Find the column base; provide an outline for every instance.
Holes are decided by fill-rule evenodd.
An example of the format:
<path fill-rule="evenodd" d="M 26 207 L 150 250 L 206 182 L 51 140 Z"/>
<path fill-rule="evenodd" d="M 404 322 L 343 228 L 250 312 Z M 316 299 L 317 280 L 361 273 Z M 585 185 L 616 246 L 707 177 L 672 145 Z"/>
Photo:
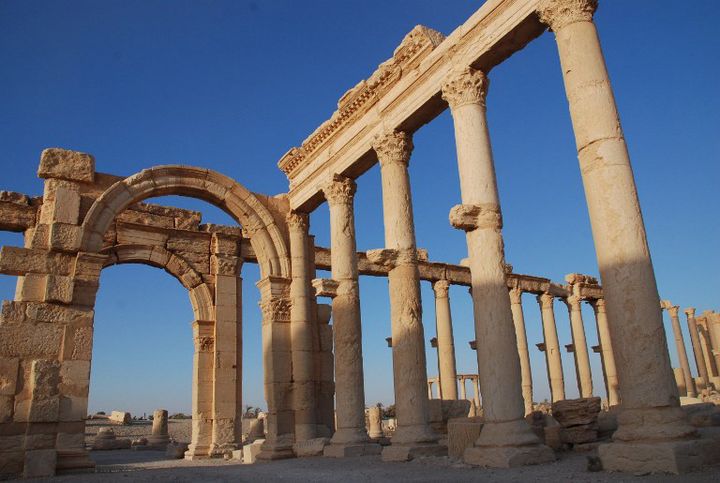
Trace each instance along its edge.
<path fill-rule="evenodd" d="M 428 444 L 417 444 L 413 445 L 397 444 L 393 444 L 386 446 L 382 449 L 382 460 L 388 462 L 406 462 L 418 457 L 438 456 L 437 457 L 447 456 L 447 446 L 432 443 Z"/>
<path fill-rule="evenodd" d="M 695 470 L 704 465 L 717 464 L 720 460 L 720 439 L 700 438 L 700 439 L 675 441 L 638 443 L 628 442 L 616 442 L 600 445 L 598 449 L 598 453 L 604 470 L 641 474 L 660 473 L 681 474 Z"/>
<path fill-rule="evenodd" d="M 329 443 L 330 439 L 326 437 L 319 438 L 314 438 L 296 442 L 293 446 L 293 451 L 297 457 L 303 457 L 322 456 L 324 449 Z"/>
<path fill-rule="evenodd" d="M 287 459 L 296 457 L 292 447 L 292 443 L 288 441 L 282 441 L 286 439 L 282 437 L 280 441 L 263 443 L 261 447 L 261 452 L 257 455 L 256 459 L 262 461 L 270 461 L 282 459 Z"/>
<path fill-rule="evenodd" d="M 429 444 L 436 444 L 439 439 L 439 435 L 427 424 L 423 424 L 419 425 L 406 425 L 398 426 L 391 438 L 391 443 L 396 445 L 421 446 Z"/>
<path fill-rule="evenodd" d="M 334 443 L 324 447 L 323 456 L 336 458 L 368 456 L 381 454 L 381 446 L 376 443 L 350 443 L 336 444 Z"/>
<path fill-rule="evenodd" d="M 189 449 L 184 453 L 184 459 L 194 461 L 196 460 L 207 459 L 210 457 L 210 446 L 195 446 L 191 445 Z"/>
<path fill-rule="evenodd" d="M 95 471 L 96 463 L 90 458 L 88 450 L 82 449 L 78 449 L 76 450 L 58 450 L 57 453 L 56 474 L 59 475 L 66 474 L 87 473 L 91 473 Z"/>

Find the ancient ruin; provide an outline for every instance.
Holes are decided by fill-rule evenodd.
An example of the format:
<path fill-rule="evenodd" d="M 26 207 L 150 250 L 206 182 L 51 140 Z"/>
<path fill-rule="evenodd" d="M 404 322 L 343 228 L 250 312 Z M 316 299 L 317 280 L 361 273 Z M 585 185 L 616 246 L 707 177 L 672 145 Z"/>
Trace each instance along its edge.
<path fill-rule="evenodd" d="M 0 273 L 18 277 L 15 298 L 2 304 L 0 331 L 0 475 L 33 477 L 93 469 L 84 438 L 93 337 L 94 306 L 101 270 L 114 264 L 141 263 L 164 269 L 186 288 L 193 308 L 194 364 L 191 443 L 184 455 L 188 460 L 224 456 L 244 447 L 243 458 L 266 460 L 296 457 L 301 447 L 331 457 L 380 454 L 389 462 L 450 453 L 476 466 L 505 467 L 552 462 L 559 445 L 595 442 L 607 428 L 597 395 L 604 397 L 617 423 L 597 449 L 604 470 L 679 473 L 719 461 L 718 440 L 695 426 L 680 406 L 680 396 L 707 396 L 720 387 L 720 313 L 685 310 L 698 375 L 691 374 L 682 334 L 679 307 L 660 301 L 626 144 L 593 18 L 598 0 L 490 0 L 447 37 L 422 25 L 411 30 L 388 61 L 338 100 L 338 109 L 299 146 L 289 150 L 278 164 L 289 180 L 288 192 L 274 197 L 257 193 L 211 169 L 177 165 L 151 167 L 125 178 L 101 172 L 93 155 L 55 147 L 43 150 L 37 175 L 45 181 L 42 196 L 0 192 L 0 230 L 24 233 L 24 246 L 0 248 Z M 505 260 L 500 207 L 485 104 L 492 68 L 549 30 L 556 38 L 597 254 L 600 278 L 572 273 L 560 284 L 540 276 L 515 273 Z M 468 258 L 464 265 L 435 261 L 417 247 L 409 173 L 414 131 L 450 108 L 455 128 L 461 199 L 449 212 L 449 224 L 466 234 Z M 396 422 L 388 442 L 379 408 L 365 409 L 359 276 L 388 277 Z M 263 438 L 242 438 L 242 268 L 244 263 L 259 264 L 262 319 L 264 390 L 268 407 Z M 378 162 L 381 168 L 385 247 L 358 253 L 354 223 L 355 180 Z M 533 385 L 521 294 L 535 294 L 542 314 L 544 341 L 537 346 L 545 355 L 554 411 L 562 412 L 552 431 L 543 414 L 534 415 Z M 449 285 L 468 286 L 473 301 L 477 374 L 457 374 Z M 566 303 L 571 324 L 579 402 L 567 403 L 564 389 L 571 378 L 563 374 L 553 301 Z M 239 226 L 203 225 L 198 212 L 143 203 L 151 197 L 179 194 L 207 201 L 231 215 Z M 428 378 L 425 343 L 420 295 L 420 281 L 431 283 L 435 293 L 438 360 L 437 377 Z M 581 309 L 583 302 L 594 308 L 605 386 L 604 392 L 592 386 L 589 351 Z M 307 215 L 326 201 L 330 209 L 331 247 L 315 247 Z M 680 360 L 681 395 L 669 358 L 662 309 L 669 310 Z M 438 400 L 472 399 L 477 417 L 452 419 Z M 166 412 L 155 415 L 151 445 L 168 443 Z M 110 428 L 98 440 L 98 445 L 118 445 Z M 317 278 L 316 270 L 331 270 L 331 278 Z M 471 381 L 475 394 L 467 395 L 465 380 Z"/>

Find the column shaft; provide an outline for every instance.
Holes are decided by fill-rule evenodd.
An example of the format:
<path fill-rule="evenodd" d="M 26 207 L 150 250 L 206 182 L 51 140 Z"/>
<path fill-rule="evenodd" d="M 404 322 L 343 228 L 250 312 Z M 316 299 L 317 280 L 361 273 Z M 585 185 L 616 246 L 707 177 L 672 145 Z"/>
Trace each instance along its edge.
<path fill-rule="evenodd" d="M 192 413 L 192 427 L 191 442 L 188 449 L 184 458 L 193 460 L 209 457 L 212 441 L 213 392 L 214 346 L 214 323 L 210 321 L 202 321 L 196 320 L 193 324 L 194 351 L 193 362 Z"/>
<path fill-rule="evenodd" d="M 684 311 L 687 317 L 688 331 L 689 332 L 698 374 L 701 379 L 704 386 L 708 388 L 710 383 L 707 366 L 704 359 L 697 325 L 695 317 L 695 308 L 689 308 Z M 696 388 L 700 393 L 700 387 Z"/>
<path fill-rule="evenodd" d="M 587 398 L 592 397 L 593 393 L 592 379 L 587 342 L 581 308 L 581 299 L 577 296 L 573 295 L 566 299 L 570 317 L 576 367 L 580 397 Z"/>
<path fill-rule="evenodd" d="M 365 425 L 365 407 L 361 323 L 353 202 L 355 190 L 355 182 L 348 178 L 336 175 L 322 188 L 330 209 L 332 278 L 338 283 L 337 294 L 332 301 L 335 359 L 336 415 L 337 427 L 331 443 L 341 444 L 367 442 L 368 438 Z"/>
<path fill-rule="evenodd" d="M 502 229 L 502 219 L 493 158 L 486 117 L 485 97 L 488 83 L 485 73 L 469 68 L 452 74 L 442 89 L 443 98 L 449 102 L 454 123 L 462 204 L 454 207 L 450 213 L 450 221 L 453 226 L 466 232 L 473 304 L 479 378 L 482 394 L 485 424 L 475 446 L 466 450 L 464 460 L 469 463 L 485 466 L 510 465 L 516 453 L 523 453 L 522 464 L 538 463 L 554 459 L 552 451 L 541 444 L 524 419 L 525 408 L 521 387 L 522 376 L 509 293 L 507 287 Z"/>
<path fill-rule="evenodd" d="M 385 246 L 392 254 L 391 270 L 388 275 L 391 311 L 391 327 L 395 400 L 397 415 L 397 428 L 392 439 L 394 444 L 410 444 L 437 441 L 438 437 L 428 424 L 428 400 L 426 394 L 427 373 L 422 320 L 422 310 L 411 192 L 408 171 L 408 165 L 413 142 L 407 134 L 400 132 L 391 132 L 376 138 L 374 145 L 381 167 Z"/>
<path fill-rule="evenodd" d="M 604 377 L 609 407 L 615 406 L 620 403 L 620 397 L 617 373 L 609 326 L 608 325 L 604 299 L 598 299 L 591 302 L 596 318 L 596 324 Z"/>
<path fill-rule="evenodd" d="M 293 389 L 293 408 L 295 416 L 295 441 L 305 441 L 316 437 L 315 366 L 315 353 L 313 349 L 313 331 L 315 322 L 310 269 L 308 258 L 315 255 L 308 251 L 308 215 L 303 213 L 291 213 L 287 219 L 289 231 L 292 277 L 290 287 L 290 295 L 292 302 L 290 320 L 292 355 Z"/>
<path fill-rule="evenodd" d="M 663 301 L 663 304 L 668 311 L 671 319 L 671 323 L 673 331 L 678 358 L 685 382 L 686 392 L 687 397 L 695 397 L 697 394 L 691 373 L 683 336 L 679 318 L 679 306 L 674 306 L 668 301 Z"/>
<path fill-rule="evenodd" d="M 545 293 L 537 297 L 538 302 L 541 310 L 543 330 L 545 346 L 545 353 L 552 400 L 554 402 L 565 399 L 564 378 L 559 342 L 554 314 L 554 308 L 553 306 L 554 298 L 551 294 Z"/>
<path fill-rule="evenodd" d="M 525 408 L 525 414 L 530 414 L 533 410 L 533 399 L 532 376 L 525 324 L 522 306 L 522 290 L 516 287 L 510 290 L 511 307 L 517 341 L 517 345 L 521 369 L 522 391 Z"/>
<path fill-rule="evenodd" d="M 436 323 L 439 375 L 440 397 L 445 400 L 457 400 L 457 380 L 456 363 L 452 324 L 449 295 L 449 282 L 446 280 L 439 280 L 433 284 L 433 288 L 435 295 Z"/>

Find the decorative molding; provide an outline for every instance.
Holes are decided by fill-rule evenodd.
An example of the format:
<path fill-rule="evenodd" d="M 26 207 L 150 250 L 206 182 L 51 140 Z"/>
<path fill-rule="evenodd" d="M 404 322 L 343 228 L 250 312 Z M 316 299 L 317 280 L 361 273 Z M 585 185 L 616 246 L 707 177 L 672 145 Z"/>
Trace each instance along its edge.
<path fill-rule="evenodd" d="M 459 71 L 452 73 L 442 88 L 442 98 L 447 101 L 452 110 L 467 104 L 479 104 L 484 110 L 486 107 L 486 96 L 489 85 L 489 80 L 483 71 L 467 67 Z"/>
<path fill-rule="evenodd" d="M 196 350 L 199 352 L 212 352 L 214 349 L 214 337 L 210 336 L 201 336 L 195 338 L 196 346 Z"/>
<path fill-rule="evenodd" d="M 381 64 L 378 68 L 367 80 L 363 80 L 343 95 L 338 102 L 338 108 L 333 114 L 330 119 L 325 122 L 304 141 L 301 147 L 293 147 L 282 157 L 278 164 L 279 168 L 291 179 L 298 167 L 322 145 L 345 127 L 348 123 L 364 113 L 382 97 L 395 83 L 401 79 L 403 72 L 417 64 L 441 43 L 445 37 L 439 32 L 424 26 L 419 25 L 409 32 L 395 51 L 392 58 Z"/>
<path fill-rule="evenodd" d="M 377 155 L 381 168 L 392 163 L 400 163 L 408 166 L 413 147 L 412 136 L 405 132 L 401 131 L 391 131 L 384 134 L 378 135 L 373 139 L 373 148 Z"/>
<path fill-rule="evenodd" d="M 540 21 L 546 25 L 555 32 L 572 23 L 584 21 L 592 21 L 594 13 L 598 6 L 598 0 L 544 0 L 539 6 L 537 10 Z"/>
<path fill-rule="evenodd" d="M 330 205 L 348 204 L 352 204 L 354 196 L 356 192 L 356 185 L 355 181 L 342 175 L 334 174 L 328 182 L 323 185 L 322 190 L 326 199 Z"/>
<path fill-rule="evenodd" d="M 287 298 L 273 298 L 268 301 L 264 301 L 260 302 L 260 305 L 263 316 L 263 323 L 286 322 L 290 322 L 291 301 Z"/>

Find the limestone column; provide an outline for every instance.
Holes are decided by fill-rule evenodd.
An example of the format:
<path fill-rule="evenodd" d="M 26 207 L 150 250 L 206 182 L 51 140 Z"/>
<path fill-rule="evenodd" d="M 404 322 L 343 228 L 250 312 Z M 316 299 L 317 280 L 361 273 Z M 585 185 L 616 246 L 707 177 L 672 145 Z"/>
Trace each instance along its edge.
<path fill-rule="evenodd" d="M 547 292 L 536 297 L 541 310 L 547 368 L 550 385 L 552 403 L 565 399 L 564 380 L 560 348 L 559 343 L 553 308 L 554 297 Z"/>
<path fill-rule="evenodd" d="M 673 306 L 670 301 L 661 301 L 662 306 L 667 310 L 670 316 L 678 357 L 685 382 L 687 397 L 696 397 L 697 393 L 691 373 L 688 359 L 679 319 L 679 306 Z"/>
<path fill-rule="evenodd" d="M 459 378 L 460 382 L 460 399 L 463 400 L 467 400 L 466 385 L 465 383 L 466 381 L 465 377 L 461 377 Z"/>
<path fill-rule="evenodd" d="M 555 34 L 575 137 L 609 321 L 621 388 L 623 410 L 618 417 L 618 430 L 613 434 L 614 443 L 599 446 L 600 457 L 606 470 L 631 471 L 655 471 L 672 467 L 678 471 L 694 468 L 699 459 L 691 463 L 680 453 L 694 450 L 695 441 L 682 439 L 697 434 L 679 405 L 679 399 L 667 350 L 658 293 L 631 165 L 596 28 L 592 19 L 598 0 L 543 0 L 538 7 L 539 17 Z"/>
<path fill-rule="evenodd" d="M 315 353 L 313 349 L 313 332 L 315 320 L 313 313 L 315 307 L 313 303 L 309 257 L 314 257 L 314 253 L 309 251 L 308 235 L 309 225 L 307 213 L 291 212 L 287 218 L 289 233 L 292 280 L 290 286 L 290 295 L 292 302 L 290 320 L 292 355 L 293 389 L 293 408 L 295 416 L 295 434 L 296 442 L 309 440 L 316 437 L 315 370 Z"/>
<path fill-rule="evenodd" d="M 368 416 L 368 434 L 370 438 L 375 439 L 380 438 L 384 436 L 382 429 L 382 408 L 378 406 L 374 406 L 367 409 Z"/>
<path fill-rule="evenodd" d="M 471 379 L 472 380 L 474 393 L 474 402 L 477 409 L 481 408 L 480 396 L 479 379 L 479 375 Z"/>
<path fill-rule="evenodd" d="M 213 413 L 213 391 L 214 325 L 214 321 L 202 321 L 198 320 L 193 323 L 194 354 L 193 361 L 192 412 L 192 427 L 191 442 L 184 458 L 191 460 L 209 458 L 212 441 Z"/>
<path fill-rule="evenodd" d="M 708 371 L 708 375 L 710 379 L 710 382 L 714 384 L 714 380 L 718 375 L 718 369 L 715 363 L 715 360 L 712 353 L 712 344 L 709 333 L 706 316 L 701 315 L 696 317 L 697 326 L 703 352 L 703 358 L 705 361 Z"/>
<path fill-rule="evenodd" d="M 453 73 L 442 89 L 442 96 L 449 103 L 454 122 L 462 204 L 454 207 L 450 213 L 450 221 L 453 226 L 466 232 L 473 304 L 478 366 L 484 409 L 485 425 L 474 446 L 465 450 L 464 459 L 467 463 L 488 466 L 511 466 L 549 461 L 555 459 L 552 450 L 541 443 L 524 419 L 524 403 L 521 388 L 522 377 L 513 317 L 506 279 L 501 213 L 492 153 L 486 118 L 485 99 L 488 81 L 484 73 L 470 68 Z"/>
<path fill-rule="evenodd" d="M 520 362 L 521 371 L 522 391 L 525 408 L 525 414 L 530 414 L 533 410 L 533 399 L 532 376 L 524 317 L 522 306 L 522 289 L 515 287 L 509 291 L 511 303 L 511 308 L 517 341 L 517 345 Z"/>
<path fill-rule="evenodd" d="M 154 411 L 153 417 L 152 432 L 148 440 L 149 445 L 163 448 L 169 443 L 168 424 L 168 411 L 163 409 L 159 409 Z"/>
<path fill-rule="evenodd" d="M 575 363 L 577 372 L 580 397 L 585 398 L 592 397 L 593 393 L 592 379 L 588 349 L 581 309 L 581 298 L 576 295 L 572 295 L 564 299 L 568 307 L 570 317 L 574 351 Z"/>
<path fill-rule="evenodd" d="M 432 284 L 435 295 L 436 323 L 438 357 L 439 371 L 439 382 L 441 398 L 445 400 L 457 400 L 457 380 L 456 363 L 449 294 L 449 289 L 450 283 L 446 280 L 438 280 Z"/>
<path fill-rule="evenodd" d="M 397 428 L 392 438 L 392 446 L 402 445 L 403 449 L 387 447 L 382 454 L 385 459 L 411 459 L 416 451 L 412 447 L 438 443 L 438 437 L 429 425 L 428 402 L 425 390 L 427 375 L 419 275 L 411 193 L 408 166 L 413 145 L 411 137 L 406 133 L 393 131 L 376 137 L 373 145 L 381 167 L 383 210 L 385 234 L 385 255 L 391 268 L 388 275 L 391 312 L 394 389 L 397 418 Z"/>
<path fill-rule="evenodd" d="M 597 299 L 590 302 L 595 314 L 599 345 L 605 383 L 608 401 L 608 406 L 612 407 L 620 404 L 620 400 L 619 387 L 614 355 L 612 346 L 612 342 L 608 325 L 604 299 Z"/>
<path fill-rule="evenodd" d="M 322 188 L 330 210 L 331 244 L 331 263 L 333 280 L 337 283 L 337 291 L 332 303 L 335 367 L 336 411 L 337 427 L 329 446 L 325 450 L 325 455 L 336 457 L 366 454 L 379 454 L 380 445 L 370 444 L 365 425 L 365 405 L 362 348 L 362 339 L 353 200 L 356 188 L 355 181 L 335 174 Z"/>
<path fill-rule="evenodd" d="M 688 329 L 689 330 L 695 360 L 698 373 L 706 388 L 710 384 L 707 366 L 704 359 L 695 316 L 695 308 L 688 308 L 684 311 L 687 317 Z"/>
<path fill-rule="evenodd" d="M 720 316 L 712 311 L 704 311 L 703 314 L 708 335 L 709 335 L 710 347 L 710 356 L 714 359 L 717 370 L 720 370 Z M 719 371 L 718 375 L 720 375 Z"/>

